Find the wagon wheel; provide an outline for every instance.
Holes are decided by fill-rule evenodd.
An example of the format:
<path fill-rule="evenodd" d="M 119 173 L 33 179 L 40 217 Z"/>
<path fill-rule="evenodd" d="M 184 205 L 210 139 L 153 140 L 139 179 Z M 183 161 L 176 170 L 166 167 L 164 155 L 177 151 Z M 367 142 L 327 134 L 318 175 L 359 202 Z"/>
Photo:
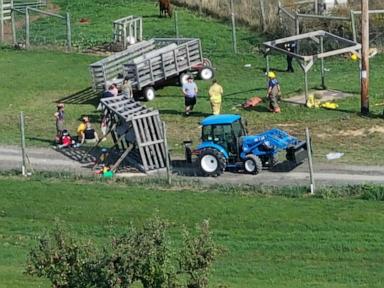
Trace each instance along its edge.
<path fill-rule="evenodd" d="M 213 67 L 212 66 L 212 62 L 207 58 L 203 58 L 203 66 Z"/>
<path fill-rule="evenodd" d="M 214 71 L 211 67 L 207 66 L 203 67 L 199 72 L 199 75 L 200 79 L 205 80 L 209 80 L 213 78 L 214 76 Z"/>
<path fill-rule="evenodd" d="M 152 86 L 144 88 L 143 93 L 144 98 L 148 101 L 151 101 L 155 99 L 156 93 L 155 95 L 155 90 Z"/>

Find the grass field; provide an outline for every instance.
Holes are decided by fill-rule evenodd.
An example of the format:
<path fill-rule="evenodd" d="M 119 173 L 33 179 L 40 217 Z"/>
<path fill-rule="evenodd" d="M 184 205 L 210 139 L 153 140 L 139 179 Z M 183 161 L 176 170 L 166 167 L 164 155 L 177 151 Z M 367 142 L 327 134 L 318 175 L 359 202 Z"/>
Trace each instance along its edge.
<path fill-rule="evenodd" d="M 152 184 L 149 189 L 135 184 L 91 183 L 86 180 L 81 181 L 46 179 L 27 180 L 1 177 L 0 182 L 0 264 L 0 287 L 8 288 L 25 287 L 49 287 L 47 282 L 23 275 L 27 252 L 36 242 L 36 237 L 51 227 L 56 219 L 63 221 L 70 231 L 79 237 L 100 243 L 106 241 L 111 231 L 121 231 L 131 222 L 139 224 L 159 210 L 159 215 L 175 223 L 173 235 L 184 225 L 191 229 L 204 219 L 210 219 L 215 240 L 227 250 L 218 258 L 211 276 L 211 287 L 259 287 L 382 287 L 384 283 L 384 271 L 382 265 L 384 258 L 384 219 L 382 202 L 347 199 L 326 200 L 306 197 L 290 198 L 275 196 L 266 197 L 239 190 L 235 192 L 226 192 L 222 189 L 177 188 L 170 189 Z"/>
<path fill-rule="evenodd" d="M 384 56 L 380 55 L 372 59 L 370 90 L 372 116 L 365 118 L 359 117 L 360 103 L 358 96 L 339 102 L 339 110 L 331 111 L 322 109 L 312 110 L 282 103 L 282 114 L 276 115 L 268 113 L 264 104 L 253 111 L 242 111 L 237 106 L 253 95 L 265 96 L 264 59 L 256 50 L 265 37 L 244 27 L 238 29 L 238 37 L 239 55 L 232 54 L 231 31 L 228 23 L 206 17 L 201 17 L 187 10 L 178 8 L 179 28 L 181 37 L 201 37 L 205 55 L 212 60 L 216 69 L 217 78 L 223 86 L 225 91 L 222 113 L 239 113 L 248 119 L 250 133 L 260 132 L 272 127 L 280 127 L 302 138 L 305 125 L 311 128 L 316 159 L 324 159 L 326 154 L 331 151 L 345 152 L 345 156 L 337 161 L 358 163 L 377 164 L 384 164 L 382 139 L 384 134 L 381 115 L 383 106 L 374 106 L 384 101 L 381 86 L 383 77 L 380 69 L 384 62 Z M 99 117 L 95 108 L 97 104 L 97 96 L 79 92 L 90 87 L 88 65 L 101 57 L 87 54 L 53 52 L 45 50 L 35 51 L 16 51 L 8 49 L 0 49 L 0 75 L 0 93 L 5 96 L 0 98 L 0 144 L 14 144 L 18 143 L 17 113 L 22 110 L 27 114 L 27 125 L 28 145 L 49 145 L 55 131 L 53 115 L 55 108 L 55 101 L 62 100 L 67 103 L 66 110 L 66 127 L 72 131 L 75 129 L 82 114 L 91 115 L 93 122 L 99 121 Z M 124 1 L 70 1 L 54 0 L 64 11 L 70 11 L 72 18 L 74 44 L 81 47 L 111 40 L 111 21 L 130 14 L 143 16 L 145 38 L 175 35 L 173 19 L 158 19 L 158 10 L 153 1 L 146 0 Z M 201 92 L 196 109 L 197 113 L 188 119 L 182 118 L 183 102 L 179 88 L 175 86 L 167 87 L 158 91 L 158 97 L 152 102 L 146 105 L 160 109 L 162 119 L 167 122 L 169 142 L 174 153 L 180 153 L 182 141 L 188 139 L 198 140 L 199 134 L 198 121 L 211 112 L 206 94 L 209 82 L 197 81 Z M 342 58 L 333 58 L 326 62 L 328 87 L 355 94 L 359 93 L 358 63 Z M 296 72 L 291 74 L 277 72 L 285 96 L 300 92 L 303 86 L 303 75 L 296 64 Z M 316 86 L 320 83 L 319 68 L 317 64 L 310 74 L 310 87 Z M 280 56 L 272 56 L 272 67 L 280 70 L 285 68 L 285 59 Z M 89 18 L 89 24 L 79 24 L 81 18 Z M 252 64 L 251 68 L 245 68 L 244 64 Z"/>

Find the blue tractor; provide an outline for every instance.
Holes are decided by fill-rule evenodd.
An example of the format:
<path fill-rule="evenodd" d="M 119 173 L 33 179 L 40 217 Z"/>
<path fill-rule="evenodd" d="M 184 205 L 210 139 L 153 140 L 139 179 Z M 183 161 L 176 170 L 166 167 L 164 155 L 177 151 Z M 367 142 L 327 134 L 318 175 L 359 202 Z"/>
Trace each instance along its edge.
<path fill-rule="evenodd" d="M 279 151 L 285 150 L 287 160 L 299 165 L 307 156 L 307 146 L 305 141 L 301 141 L 294 137 L 279 129 L 272 129 L 256 135 L 247 135 L 244 123 L 239 115 L 228 114 L 209 116 L 201 121 L 202 129 L 201 142 L 194 151 L 190 147 L 190 142 L 185 142 L 187 162 L 192 162 L 192 155 L 196 155 L 198 167 L 202 175 L 209 176 L 220 176 L 226 169 L 239 170 L 243 170 L 248 173 L 253 174 L 257 174 L 261 172 L 264 167 L 273 167 L 277 162 L 276 156 Z"/>

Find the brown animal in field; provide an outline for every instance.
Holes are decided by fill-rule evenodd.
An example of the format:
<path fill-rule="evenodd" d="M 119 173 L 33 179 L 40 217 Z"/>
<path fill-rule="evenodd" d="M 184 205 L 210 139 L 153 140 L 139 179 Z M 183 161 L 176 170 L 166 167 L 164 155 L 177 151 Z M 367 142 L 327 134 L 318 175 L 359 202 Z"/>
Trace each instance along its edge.
<path fill-rule="evenodd" d="M 172 17 L 172 13 L 171 0 L 159 0 L 160 16 L 160 17 L 165 16 L 167 16 Z"/>

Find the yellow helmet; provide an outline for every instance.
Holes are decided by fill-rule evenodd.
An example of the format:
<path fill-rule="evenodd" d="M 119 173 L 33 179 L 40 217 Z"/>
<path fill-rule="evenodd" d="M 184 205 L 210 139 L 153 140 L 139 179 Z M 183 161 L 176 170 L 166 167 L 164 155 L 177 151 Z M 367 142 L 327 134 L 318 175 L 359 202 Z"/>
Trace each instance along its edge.
<path fill-rule="evenodd" d="M 273 72 L 271 71 L 267 73 L 267 76 L 270 78 L 276 78 L 276 74 Z"/>

